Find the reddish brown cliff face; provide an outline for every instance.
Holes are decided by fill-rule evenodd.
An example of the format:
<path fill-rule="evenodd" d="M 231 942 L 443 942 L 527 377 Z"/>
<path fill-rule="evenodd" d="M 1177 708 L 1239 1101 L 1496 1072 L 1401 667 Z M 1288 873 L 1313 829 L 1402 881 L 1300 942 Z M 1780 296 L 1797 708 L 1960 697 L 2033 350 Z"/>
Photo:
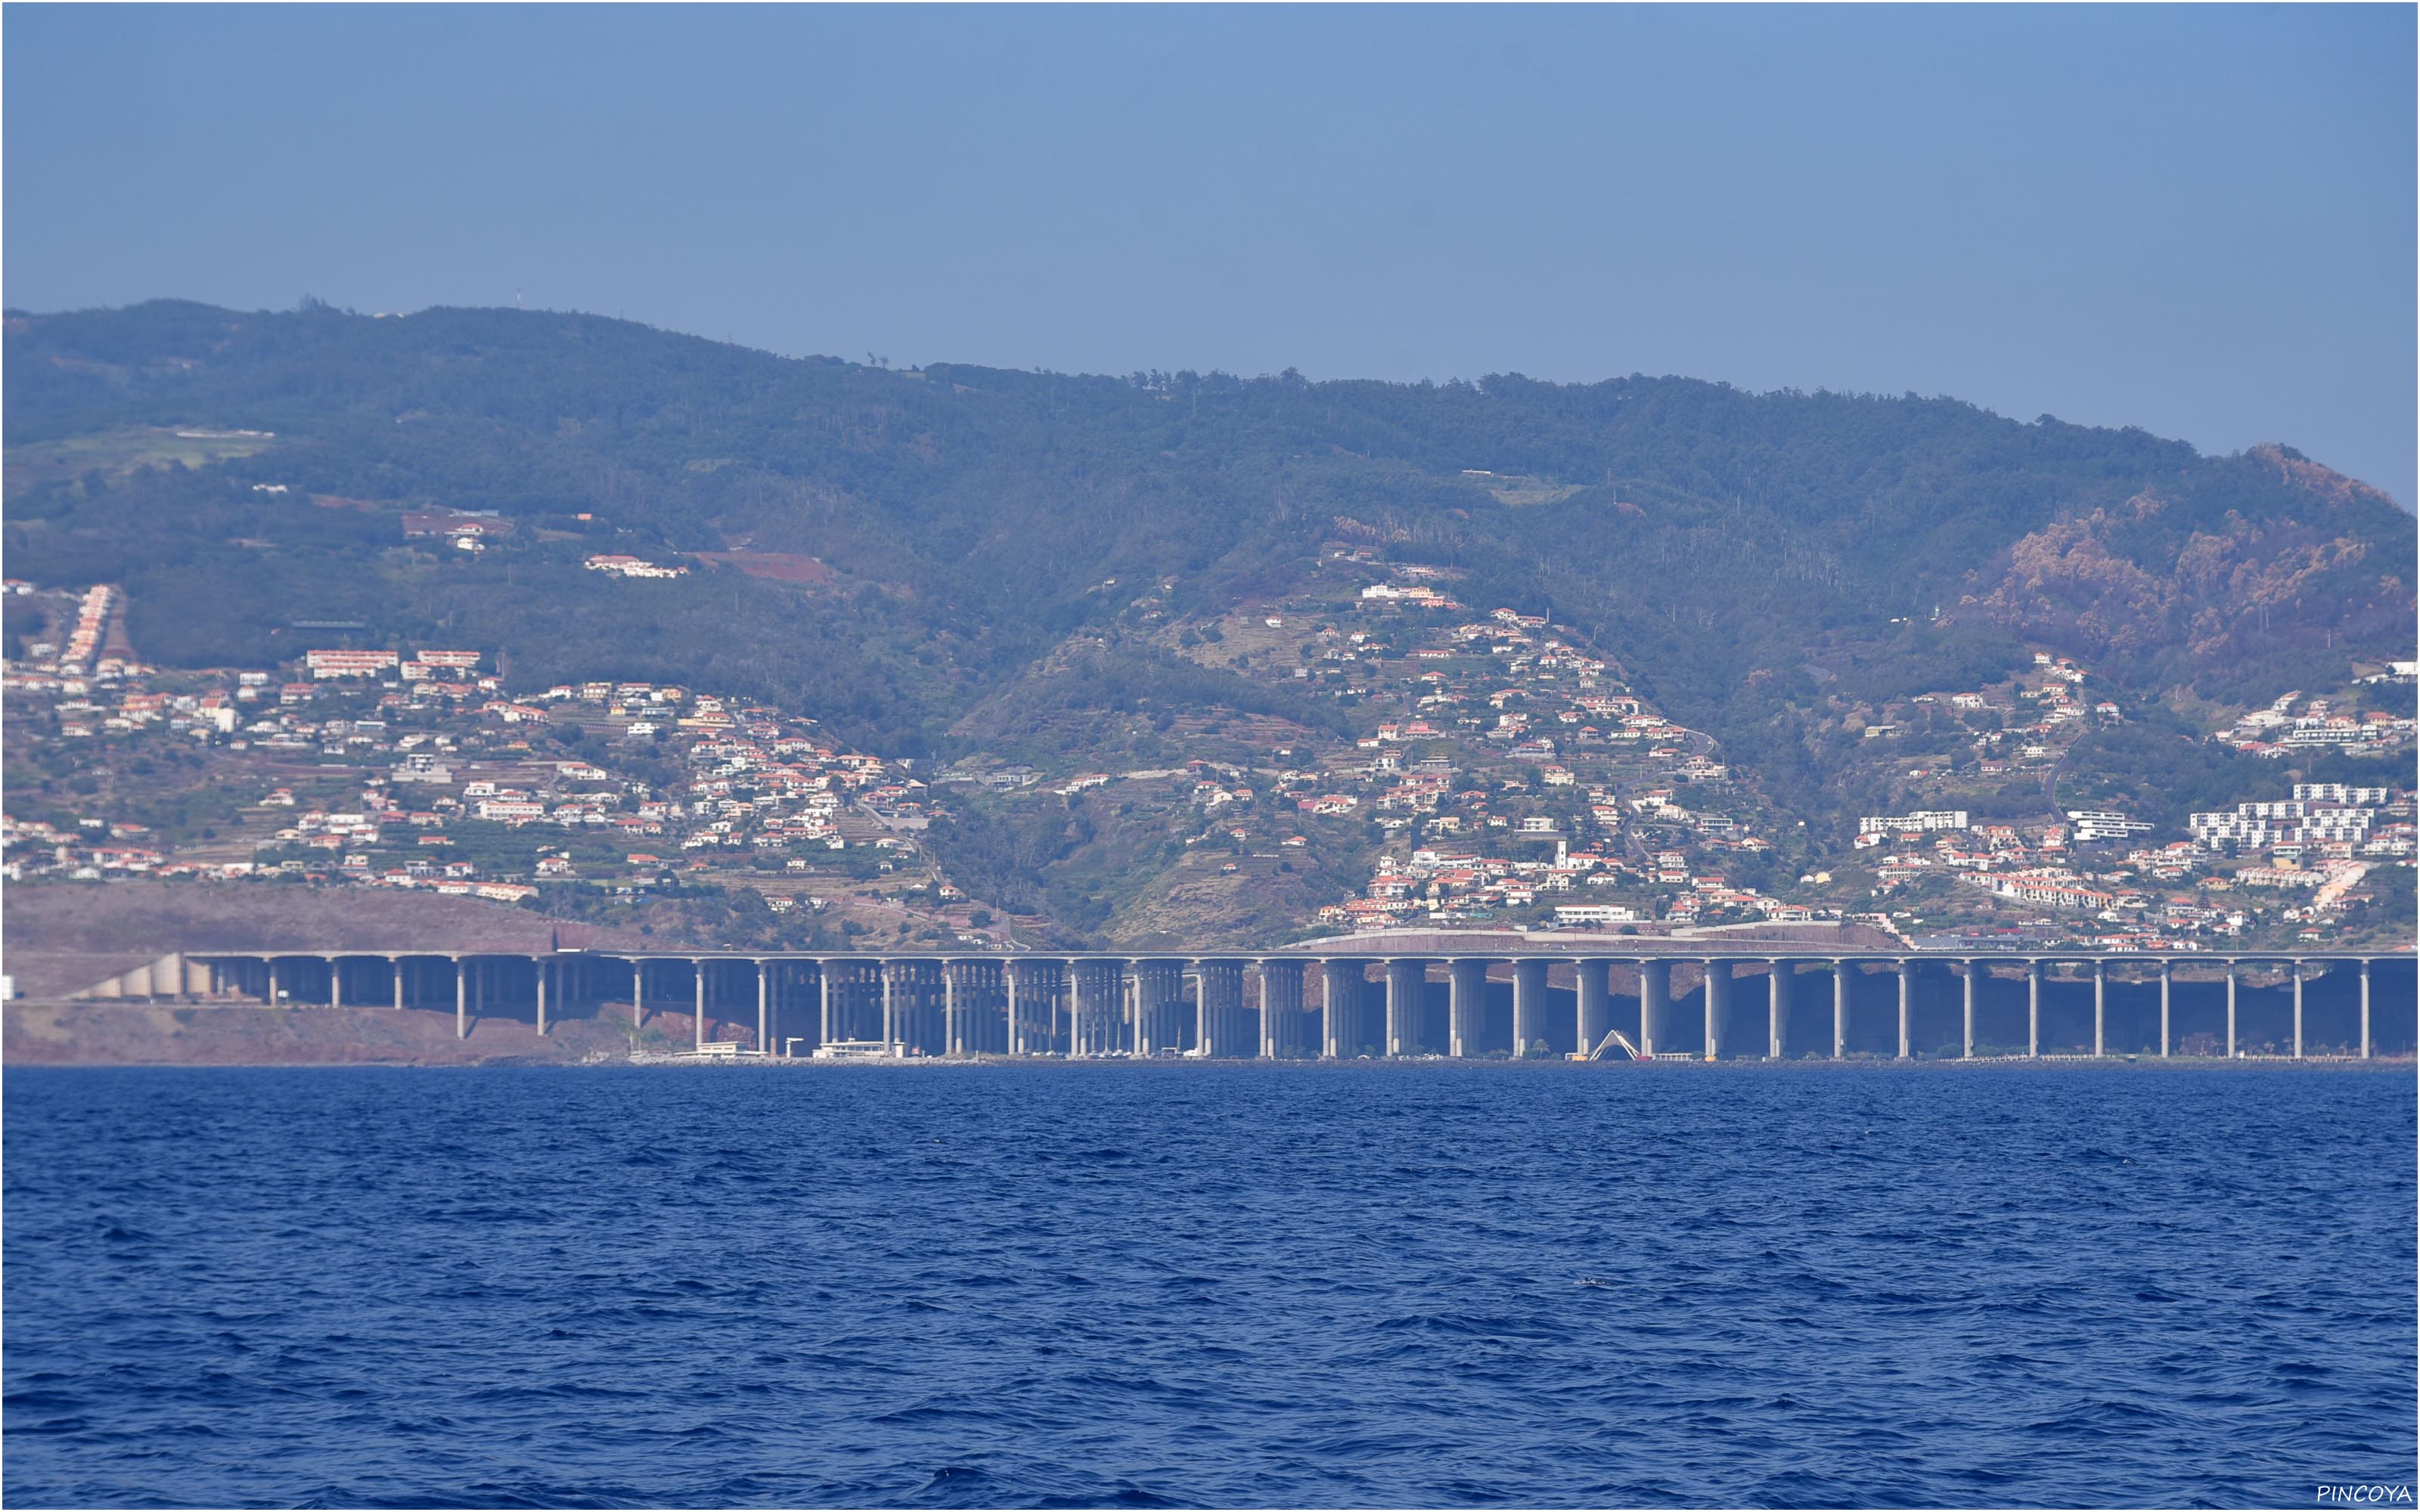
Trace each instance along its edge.
<path fill-rule="evenodd" d="M 2290 483 L 2309 502 L 2289 517 L 2259 520 L 2229 508 L 2213 527 L 2181 528 L 2169 498 L 2152 487 L 2118 505 L 2055 521 L 2017 540 L 1999 560 L 1972 575 L 1964 608 L 1999 625 L 2091 655 L 2131 656 L 2178 646 L 2195 663 L 2224 662 L 2254 641 L 2270 642 L 2279 636 L 2317 645 L 2411 617 L 2412 585 L 2396 564 L 2371 562 L 2368 545 L 2335 516 L 2388 502 L 2379 491 L 2275 446 L 2245 453 L 2240 466 Z"/>

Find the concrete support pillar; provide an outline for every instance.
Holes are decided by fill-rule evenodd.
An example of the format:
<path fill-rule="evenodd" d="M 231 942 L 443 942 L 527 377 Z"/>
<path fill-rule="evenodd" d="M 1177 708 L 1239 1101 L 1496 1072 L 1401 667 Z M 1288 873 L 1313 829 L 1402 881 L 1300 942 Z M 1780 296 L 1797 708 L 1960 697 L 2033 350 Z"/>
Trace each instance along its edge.
<path fill-rule="evenodd" d="M 1478 1055 L 1484 1009 L 1488 963 L 1481 960 L 1455 960 L 1448 963 L 1449 1009 L 1448 1055 L 1456 1058 L 1468 1058 Z"/>
<path fill-rule="evenodd" d="M 2371 962 L 2365 958 L 2359 964 L 2360 1059 L 2369 1059 L 2372 1054 L 2371 1011 Z"/>
<path fill-rule="evenodd" d="M 2304 1002 L 2305 963 L 2299 959 L 2290 963 L 2292 996 L 2292 1058 L 2303 1059 L 2304 1048 Z"/>
<path fill-rule="evenodd" d="M 770 977 L 768 963 L 759 958 L 753 964 L 756 979 L 757 1013 L 756 1031 L 756 1047 L 759 1053 L 769 1056 L 772 1052 L 770 1015 Z"/>
<path fill-rule="evenodd" d="M 542 1038 L 547 1032 L 548 991 L 551 963 L 542 958 L 534 958 L 535 980 L 535 1024 L 537 1032 Z"/>
<path fill-rule="evenodd" d="M 276 957 L 271 957 L 266 961 L 269 990 L 269 1000 L 271 1007 L 282 1006 L 282 990 Z"/>
<path fill-rule="evenodd" d="M 829 960 L 818 960 L 817 964 L 818 976 L 819 1045 L 831 1043 L 835 1040 L 833 991 L 833 963 Z"/>
<path fill-rule="evenodd" d="M 2038 1058 L 2040 1055 L 2040 1030 L 2042 980 L 2042 963 L 2035 959 L 2027 964 L 2028 1006 L 2027 1027 L 2027 1057 Z"/>
<path fill-rule="evenodd" d="M 632 964 L 632 1026 L 634 1033 L 643 1026 L 644 1014 L 644 960 L 633 960 Z"/>
<path fill-rule="evenodd" d="M 702 958 L 693 960 L 694 1010 L 693 1035 L 695 1052 L 702 1054 L 706 1041 L 706 1025 L 707 1002 L 707 984 L 708 964 Z"/>
<path fill-rule="evenodd" d="M 1086 961 L 1071 963 L 1071 1045 L 1077 1047 L 1073 1053 L 1088 1056 L 1101 1055 L 1120 1046 L 1123 1038 L 1122 999 L 1124 989 L 1124 966 L 1112 962 Z"/>
<path fill-rule="evenodd" d="M 1777 1060 L 1785 1057 L 1792 993 L 1794 987 L 1794 962 L 1776 958 L 1769 964 L 1768 1021 L 1768 1057 Z"/>
<path fill-rule="evenodd" d="M 1974 1057 L 1975 1026 L 1980 980 L 1984 969 L 1981 962 L 1970 960 L 1966 963 L 1962 982 L 1962 1028 L 1961 1059 L 1970 1059 Z"/>
<path fill-rule="evenodd" d="M 458 957 L 453 960 L 454 970 L 458 1040 L 467 1039 L 468 1029 L 468 1008 L 465 963 Z"/>
<path fill-rule="evenodd" d="M 1898 1036 L 1897 1058 L 1903 1060 L 1912 1058 L 1912 1013 L 1916 968 L 1914 963 L 1903 960 L 1898 964 Z"/>
<path fill-rule="evenodd" d="M 1004 1053 L 1011 1057 L 1024 1055 L 1017 962 L 1003 962 L 1001 968 L 1004 1005 Z"/>
<path fill-rule="evenodd" d="M 1138 1011 L 1140 989 L 1128 968 L 1121 966 L 1119 979 L 1120 1024 L 1117 1041 L 1118 1047 L 1138 1055 L 1141 1054 L 1142 1038 Z"/>
<path fill-rule="evenodd" d="M 1148 972 L 1138 970 L 1139 984 L 1149 979 L 1146 993 L 1150 1000 L 1155 1027 L 1155 1052 L 1182 1051 L 1184 1038 L 1181 1026 L 1181 1011 L 1183 1000 L 1183 972 L 1180 964 L 1168 962 L 1149 963 Z"/>
<path fill-rule="evenodd" d="M 1575 1044 L 1579 1054 L 1590 1056 L 1612 1029 L 1607 964 L 1601 960 L 1581 959 L 1575 963 Z"/>
<path fill-rule="evenodd" d="M 2239 963 L 2231 959 L 2226 965 L 2226 1054 L 2227 1058 L 2239 1058 L 2238 1017 Z"/>
<path fill-rule="evenodd" d="M 1242 964 L 1219 959 L 1194 962 L 1197 1020 L 1197 1048 L 1204 1058 L 1230 1058 L 1252 1056 L 1256 1047 L 1255 1038 L 1243 1033 Z"/>
<path fill-rule="evenodd" d="M 1032 990 L 1032 1000 L 1024 1009 L 1028 1054 L 1056 1054 L 1058 1047 L 1059 1022 L 1063 1009 L 1072 1022 L 1074 980 L 1072 968 L 1063 964 L 1031 966 L 1025 985 Z M 1039 1031 L 1040 1045 L 1034 1044 L 1034 1031 Z M 1072 1054 L 1073 1041 L 1071 1032 L 1069 1045 Z"/>
<path fill-rule="evenodd" d="M 953 1057 L 962 1057 L 968 1054 L 966 1027 L 961 1019 L 956 980 L 958 973 L 948 961 L 939 964 L 943 995 L 943 1041 L 946 1055 Z"/>
<path fill-rule="evenodd" d="M 1137 1057 L 1148 1057 L 1157 1054 L 1165 1045 L 1165 1034 L 1159 1022 L 1160 1011 L 1156 980 L 1151 980 L 1147 963 L 1139 960 L 1128 963 L 1131 1012 L 1133 1021 L 1131 1046 Z"/>
<path fill-rule="evenodd" d="M 2093 962 L 2093 1004 L 2094 1011 L 2093 1054 L 2096 1058 L 2105 1055 L 2105 1018 L 2107 978 L 2107 963 L 2102 960 Z"/>
<path fill-rule="evenodd" d="M 1363 964 L 1356 959 L 1323 960 L 1322 964 L 1322 1055 L 1327 1058 L 1344 1058 L 1353 1052 L 1352 1041 L 1357 1039 Z"/>
<path fill-rule="evenodd" d="M 341 957 L 330 956 L 328 960 L 330 987 L 330 1008 L 342 1009 L 342 990 Z M 146 971 L 146 980 L 147 995 L 148 989 L 148 967 Z"/>
<path fill-rule="evenodd" d="M 882 1032 L 886 1054 L 896 1057 L 902 1054 L 902 1040 L 898 1031 L 893 964 L 888 962 L 877 962 L 876 966 L 880 980 Z"/>
<path fill-rule="evenodd" d="M 1833 1059 L 1845 1058 L 1850 1010 L 1852 962 L 1834 960 L 1834 998 Z"/>
<path fill-rule="evenodd" d="M 1264 959 L 1259 964 L 1261 1016 L 1260 1033 L 1263 1057 L 1270 1058 L 1297 1056 L 1300 1052 L 1305 974 L 1300 961 Z"/>
<path fill-rule="evenodd" d="M 1385 1053 L 1389 1058 L 1410 1055 L 1418 1043 L 1421 1002 L 1425 993 L 1426 963 L 1422 961 L 1388 960 L 1385 965 Z"/>
<path fill-rule="evenodd" d="M 2171 1015 L 2173 982 L 2173 964 L 2163 961 L 2159 967 L 2159 1010 L 2160 1013 L 2159 1054 L 2163 1059 L 2171 1056 Z"/>
<path fill-rule="evenodd" d="M 1664 961 L 1648 960 L 1639 964 L 1640 1011 L 1640 1054 L 1651 1057 L 1656 1055 L 1665 1040 L 1670 995 L 1670 963 Z"/>
<path fill-rule="evenodd" d="M 1703 964 L 1704 1059 L 1710 1062 L 1719 1059 L 1728 1018 L 1732 982 L 1732 965 L 1729 961 L 1709 960 Z"/>
<path fill-rule="evenodd" d="M 1512 1007 L 1514 1055 L 1517 1059 L 1531 1055 L 1533 1044 L 1542 1038 L 1548 978 L 1548 962 L 1522 958 L 1512 963 Z"/>
<path fill-rule="evenodd" d="M 406 1006 L 405 979 L 405 963 L 401 957 L 390 958 L 393 995 L 393 1007 L 399 1011 Z"/>

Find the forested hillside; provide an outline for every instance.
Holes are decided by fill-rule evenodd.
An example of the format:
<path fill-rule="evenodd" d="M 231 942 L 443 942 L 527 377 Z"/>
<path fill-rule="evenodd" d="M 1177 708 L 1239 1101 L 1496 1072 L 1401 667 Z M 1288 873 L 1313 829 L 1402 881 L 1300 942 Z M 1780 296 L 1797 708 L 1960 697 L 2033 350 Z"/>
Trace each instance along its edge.
<path fill-rule="evenodd" d="M 866 750 L 949 761 L 975 751 L 1108 761 L 1129 738 L 1082 710 L 1151 705 L 1350 733 L 1351 700 L 1321 700 L 1177 656 L 1173 638 L 1300 590 L 1336 551 L 1445 570 L 1474 612 L 1503 607 L 1573 627 L 1652 706 L 1713 740 L 1781 811 L 1828 825 L 1858 800 L 1853 703 L 1992 682 L 2044 648 L 2086 659 L 2148 719 L 2345 684 L 2355 661 L 2412 656 L 2413 521 L 2382 495 L 2279 446 L 2215 458 L 2141 432 L 2009 420 L 1948 399 L 1739 391 L 1713 382 L 1639 376 L 1575 387 L 1502 375 L 1434 386 L 1183 374 L 1074 377 L 935 364 L 916 371 L 766 354 L 597 316 L 476 309 L 372 318 L 323 307 L 251 315 L 169 302 L 6 320 L 7 571 L 44 585 L 122 584 L 139 653 L 165 666 L 264 665 L 350 621 L 359 643 L 431 640 L 499 650 L 516 687 L 598 675 L 711 685 L 805 711 Z M 583 568 L 596 552 L 687 563 L 687 576 L 638 583 Z M 484 551 L 450 550 L 428 518 L 486 518 Z"/>

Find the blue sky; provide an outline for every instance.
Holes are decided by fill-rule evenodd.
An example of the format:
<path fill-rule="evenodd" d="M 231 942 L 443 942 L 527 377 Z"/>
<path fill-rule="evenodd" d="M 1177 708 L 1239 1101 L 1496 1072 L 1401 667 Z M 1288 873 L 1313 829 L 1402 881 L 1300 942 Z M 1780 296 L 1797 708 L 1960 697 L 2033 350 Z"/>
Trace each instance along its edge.
<path fill-rule="evenodd" d="M 2414 10 L 2410 7 L 737 8 L 12 7 L 5 14 L 5 299 L 38 311 L 178 296 L 244 307 L 288 307 L 304 292 L 364 310 L 510 302 L 613 314 L 781 351 L 1109 372 L 1152 368 L 1439 378 L 1510 370 L 1559 380 L 1672 372 L 1745 385 L 1951 393 L 2013 415 L 2141 426 L 2217 451 L 2279 440 L 2412 501 L 2415 483 Z"/>

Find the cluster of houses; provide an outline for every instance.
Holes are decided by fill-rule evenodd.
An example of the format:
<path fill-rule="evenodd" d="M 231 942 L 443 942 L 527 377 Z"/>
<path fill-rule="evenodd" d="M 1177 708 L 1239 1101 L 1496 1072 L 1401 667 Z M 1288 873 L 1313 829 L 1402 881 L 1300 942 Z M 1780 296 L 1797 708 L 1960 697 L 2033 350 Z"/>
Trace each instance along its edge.
<path fill-rule="evenodd" d="M 262 794 L 233 835 L 165 837 L 124 817 L 0 817 L 4 876 L 269 878 L 416 888 L 513 902 L 536 896 L 538 881 L 599 880 L 625 893 L 643 891 L 670 873 L 779 860 L 783 873 L 809 871 L 800 852 L 846 849 L 851 836 L 882 854 L 886 872 L 922 854 L 913 833 L 930 820 L 923 785 L 874 756 L 845 750 L 807 721 L 761 703 L 641 681 L 591 681 L 511 698 L 478 650 L 312 648 L 285 669 L 176 673 L 156 689 L 154 668 L 92 655 L 92 645 L 39 643 L 4 670 L 14 738 L 196 739 L 214 748 Z M 108 589 L 83 597 L 103 626 L 112 606 Z M 561 731 L 591 755 L 565 760 Z M 679 762 L 680 781 L 661 782 L 664 758 Z M 768 895 L 777 910 L 798 900 Z"/>
<path fill-rule="evenodd" d="M 2247 900 L 2247 889 L 2278 889 L 2296 898 L 2280 915 L 2306 939 L 2324 939 L 2356 888 L 2381 864 L 2409 863 L 2415 852 L 2412 793 L 2386 785 L 2298 784 L 2291 797 L 2238 804 L 2232 810 L 2191 814 L 2184 839 L 2135 844 L 2118 860 L 2097 849 L 2086 861 L 2077 847 L 2124 844 L 2150 838 L 2158 826 L 2107 810 L 2068 810 L 2065 824 L 1970 825 L 1964 810 L 1869 816 L 1861 822 L 1858 847 L 1896 846 L 1878 862 L 1874 892 L 1886 897 L 1932 876 L 1949 876 L 2008 903 L 2118 926 L 2124 931 L 2102 939 L 2141 949 L 2173 948 L 2203 935 L 2234 936 L 2249 928 L 2262 905 Z"/>
<path fill-rule="evenodd" d="M 2245 714 L 2217 737 L 2240 750 L 2265 758 L 2279 759 L 2315 748 L 2336 748 L 2366 753 L 2390 751 L 2414 739 L 2415 720 L 2375 710 L 2357 715 L 2336 709 L 2330 698 L 2304 698 L 2299 690 L 2279 697 L 2267 707 Z"/>
<path fill-rule="evenodd" d="M 86 738 L 101 728 L 125 728 L 127 721 L 152 718 L 158 706 L 143 696 L 140 680 L 151 670 L 123 656 L 104 654 L 112 616 L 120 605 L 116 589 L 98 584 L 74 598 L 71 610 L 54 619 L 58 639 L 34 640 L 23 656 L 0 670 L 0 693 L 15 696 L 58 715 L 61 733 Z M 31 595 L 33 585 L 8 579 L 4 589 L 11 596 Z"/>
<path fill-rule="evenodd" d="M 1312 769 L 1278 773 L 1270 795 L 1310 820 L 1347 819 L 1375 825 L 1385 843 L 1360 895 L 1320 910 L 1319 924 L 1356 929 L 1414 920 L 1595 927 L 1652 919 L 1683 924 L 1730 919 L 1813 918 L 1812 911 L 1725 882 L 1726 858 L 1764 853 L 1761 801 L 1713 756 L 1711 740 L 1653 710 L 1569 629 L 1505 608 L 1476 618 L 1429 582 L 1436 568 L 1390 566 L 1389 580 L 1360 587 L 1356 608 L 1381 620 L 1365 629 L 1340 623 L 1313 631 L 1293 677 L 1326 684 L 1378 714 L 1350 752 Z"/>
<path fill-rule="evenodd" d="M 2264 908 L 2239 889 L 2277 887 L 2307 899 L 2283 914 L 2305 939 L 2324 938 L 2376 860 L 2341 854 L 2323 857 L 2293 844 L 2265 864 L 2240 864 L 2228 816 L 2195 815 L 2188 839 L 2141 845 L 2156 826 L 2122 812 L 2069 810 L 2062 824 L 1970 826 L 1966 811 L 1946 808 L 1861 818 L 1854 849 L 1879 852 L 1872 890 L 1880 898 L 1904 893 L 1929 878 L 1948 875 L 2007 905 L 2051 914 L 2080 938 L 2131 948 L 2172 948 L 2202 934 L 2239 934 L 2257 922 Z M 2036 652 L 2032 669 L 2000 690 L 1917 696 L 1892 706 L 1863 731 L 1867 739 L 1895 738 L 1907 713 L 1937 702 L 1966 726 L 1978 761 L 1973 774 L 1989 781 L 2057 761 L 2093 722 L 2121 719 L 2119 706 L 2082 692 L 2093 674 L 2069 658 Z M 2215 736 L 2263 756 L 2322 744 L 2375 752 L 2410 738 L 2412 721 L 2371 713 L 2355 719 L 2295 692 Z M 2408 856 L 2410 825 L 2388 824 L 2380 835 L 2381 856 Z M 1948 779 L 1950 772 L 1924 764 L 1902 774 L 1909 779 Z M 2100 859 L 2111 844 L 2133 845 L 2120 865 Z M 2076 863 L 2076 847 L 2092 847 L 2093 870 Z M 2245 805 L 2254 815 L 2285 805 Z M 2385 789 L 2362 789 L 2386 804 Z M 2340 829 L 2365 821 L 2339 818 Z"/>
<path fill-rule="evenodd" d="M 923 897 L 964 902 L 925 855 L 919 833 L 940 812 L 926 787 L 898 764 L 842 748 L 814 723 L 758 702 L 644 682 L 594 680 L 514 695 L 472 648 L 308 649 L 284 668 L 168 674 L 105 651 L 116 594 L 103 586 L 59 598 L 49 622 L 60 629 L 0 669 L 14 741 L 177 739 L 224 753 L 261 796 L 231 836 L 156 835 L 129 812 L 61 810 L 0 820 L 6 875 L 284 877 L 526 900 L 541 882 L 591 881 L 634 895 L 681 872 L 811 873 L 819 853 L 866 847 L 858 872 L 910 872 Z M 1354 703 L 1359 736 L 1270 773 L 1196 759 L 1170 770 L 1047 777 L 1028 767 L 938 777 L 1007 792 L 1035 786 L 1071 798 L 1117 779 L 1172 779 L 1214 837 L 1299 851 L 1323 825 L 1378 841 L 1373 871 L 1356 896 L 1320 910 L 1320 925 L 1353 929 L 1412 921 L 1604 928 L 1838 917 L 1734 880 L 1762 873 L 1776 820 L 1751 784 L 1736 780 L 1708 738 L 1652 709 L 1571 630 L 1506 609 L 1475 617 L 1437 586 L 1438 568 L 1395 567 L 1311 630 L 1295 664 L 1273 674 Z M 2120 811 L 2077 809 L 2047 825 L 1978 825 L 1951 806 L 1862 817 L 1854 841 L 1879 897 L 1941 898 L 1928 879 L 1958 879 L 1955 894 L 2062 919 L 2073 933 L 2124 948 L 2177 948 L 2276 918 L 2322 940 L 2381 867 L 2410 867 L 2415 849 L 2410 788 L 2299 784 L 2290 795 L 2193 815 L 2179 838 Z M 1947 695 L 1979 744 L 2026 762 L 2049 756 L 2117 706 L 2086 700 L 2084 669 L 2044 654 L 2010 691 Z M 2327 702 L 2291 695 L 2245 720 L 2266 747 L 2339 743 Z M 2411 721 L 2364 717 L 2357 743 L 2409 738 Z M 1829 872 L 1798 878 L 1822 898 Z"/>
<path fill-rule="evenodd" d="M 1810 921 L 1819 917 L 1813 909 L 1767 898 L 1751 888 L 1730 886 L 1719 873 L 1691 874 L 1687 855 L 1678 848 L 1654 851 L 1641 861 L 1625 861 L 1598 849 L 1575 849 L 1559 839 L 1552 856 L 1512 857 L 1450 845 L 1420 845 L 1404 856 L 1383 855 L 1362 896 L 1321 909 L 1319 921 L 1358 930 L 1416 922 L 1444 924 L 1525 919 L 1544 911 L 1558 928 L 1594 929 L 1656 919 L 1683 927 L 1720 918 Z M 1652 887 L 1666 895 L 1663 906 L 1639 896 Z"/>
<path fill-rule="evenodd" d="M 686 564 L 659 564 L 636 556 L 625 554 L 592 554 L 584 560 L 586 569 L 631 579 L 671 579 L 685 575 L 690 570 Z"/>
<path fill-rule="evenodd" d="M 1277 792 L 1314 817 L 1361 817 L 1405 837 L 1386 848 L 1361 895 L 1322 910 L 1321 923 L 1354 928 L 1415 921 L 1554 922 L 1574 927 L 1826 918 L 1838 914 L 1726 883 L 1727 853 L 1763 853 L 1757 795 L 1730 778 L 1704 737 L 1668 721 L 1609 676 L 1605 662 L 1539 618 L 1499 609 L 1481 620 L 1423 627 L 1404 610 L 1443 607 L 1426 583 L 1396 581 L 1360 589 L 1361 607 L 1388 614 L 1385 631 L 1337 631 L 1308 660 L 1310 677 L 1341 678 L 1320 662 L 1359 669 L 1341 691 L 1375 699 L 1394 690 L 1368 673 L 1373 646 L 1402 656 L 1405 718 L 1381 717 L 1355 764 L 1281 777 Z M 2292 899 L 2284 921 L 2322 938 L 2372 866 L 2412 856 L 2410 793 L 2304 786 L 2290 804 L 2245 806 L 2249 824 L 2296 809 L 2302 827 L 2260 834 L 2241 861 L 2216 816 L 2196 816 L 2190 839 L 2150 844 L 2155 825 L 2118 810 L 2076 809 L 2050 825 L 1971 825 L 1968 811 L 1947 807 L 1861 818 L 1854 850 L 1875 853 L 1872 894 L 1886 899 L 1933 876 L 1954 877 L 2006 905 L 2063 920 L 2067 932 L 2133 948 L 2174 948 L 2199 935 L 2242 933 L 2263 912 L 2257 888 Z M 1864 725 L 1866 739 L 1893 739 L 1903 719 L 1936 702 L 1968 729 L 1983 779 L 2054 762 L 2093 723 L 2122 719 L 2118 703 L 2086 693 L 2092 673 L 2071 658 L 2037 652 L 2031 670 L 1993 691 L 1916 695 Z M 2410 722 L 2367 716 L 2356 724 L 2371 741 L 2408 736 Z M 2337 730 L 2320 699 L 2291 717 L 2303 732 Z M 1799 879 L 1821 889 L 1829 872 Z M 2304 733 L 2304 745 L 2342 737 Z"/>
<path fill-rule="evenodd" d="M 2092 674 L 2071 658 L 2037 652 L 2030 670 L 1997 688 L 1948 694 L 1923 693 L 1888 706 L 1864 724 L 1862 734 L 1867 741 L 1900 739 L 1911 720 L 1940 708 L 1965 726 L 1983 778 L 1993 779 L 2055 762 L 2093 721 L 2117 722 L 2123 713 L 2114 700 L 2091 698 L 2082 690 Z M 1938 770 L 1908 773 L 1912 777 L 1943 776 Z"/>
<path fill-rule="evenodd" d="M 0 814 L 0 874 L 11 883 L 47 872 L 96 879 L 111 873 L 129 875 L 155 873 L 166 860 L 147 826 L 129 822 L 112 822 L 97 817 L 83 818 L 65 829 L 46 821 Z"/>
<path fill-rule="evenodd" d="M 513 534 L 512 524 L 493 510 L 451 510 L 406 511 L 402 518 L 402 532 L 407 539 L 431 537 L 444 540 L 453 549 L 474 555 L 484 552 L 490 542 L 500 543 Z M 256 491 L 266 487 L 275 491 L 282 486 L 255 486 Z"/>
<path fill-rule="evenodd" d="M 92 673 L 107 636 L 109 619 L 116 606 L 116 590 L 106 585 L 97 585 L 87 590 L 78 601 L 75 619 L 68 631 L 66 645 L 57 652 L 57 670 L 68 676 Z M 34 654 L 40 656 L 42 648 L 37 647 Z"/>

